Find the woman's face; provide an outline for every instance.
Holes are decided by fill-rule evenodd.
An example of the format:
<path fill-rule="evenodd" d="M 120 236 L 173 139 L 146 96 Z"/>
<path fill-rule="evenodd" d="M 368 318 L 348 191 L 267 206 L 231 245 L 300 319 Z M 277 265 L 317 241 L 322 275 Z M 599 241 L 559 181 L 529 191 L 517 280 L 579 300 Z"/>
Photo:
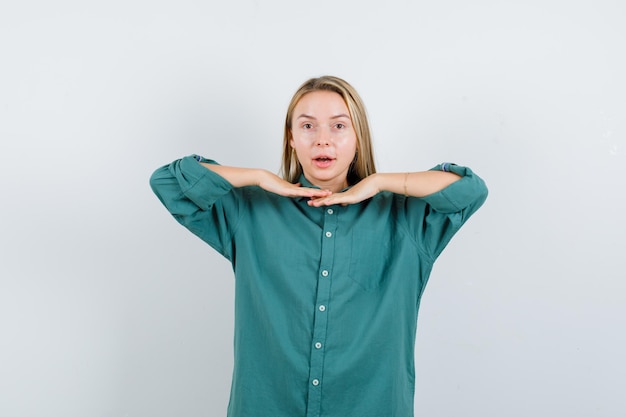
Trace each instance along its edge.
<path fill-rule="evenodd" d="M 291 131 L 292 137 L 290 144 L 295 150 L 305 176 L 313 185 L 336 192 L 340 191 L 348 186 L 347 174 L 356 154 L 357 140 L 348 109 L 343 99 L 339 94 L 329 91 L 316 91 L 307 94 L 302 97 L 294 108 Z"/>

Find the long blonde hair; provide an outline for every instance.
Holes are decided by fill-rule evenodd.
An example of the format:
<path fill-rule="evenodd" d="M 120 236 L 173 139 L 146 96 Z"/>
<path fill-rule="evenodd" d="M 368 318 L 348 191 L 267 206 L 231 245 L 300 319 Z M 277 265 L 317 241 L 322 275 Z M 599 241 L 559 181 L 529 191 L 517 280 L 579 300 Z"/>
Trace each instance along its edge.
<path fill-rule="evenodd" d="M 281 172 L 284 179 L 292 183 L 296 183 L 303 172 L 294 150 L 290 144 L 292 138 L 291 134 L 293 113 L 298 102 L 304 95 L 316 91 L 331 91 L 340 95 L 346 104 L 356 133 L 357 143 L 355 159 L 350 166 L 347 178 L 348 183 L 352 185 L 364 178 L 376 172 L 373 154 L 370 130 L 364 104 L 355 89 L 347 82 L 340 78 L 332 76 L 323 76 L 316 78 L 311 78 L 301 85 L 292 98 L 287 111 L 284 129 L 283 154 Z"/>

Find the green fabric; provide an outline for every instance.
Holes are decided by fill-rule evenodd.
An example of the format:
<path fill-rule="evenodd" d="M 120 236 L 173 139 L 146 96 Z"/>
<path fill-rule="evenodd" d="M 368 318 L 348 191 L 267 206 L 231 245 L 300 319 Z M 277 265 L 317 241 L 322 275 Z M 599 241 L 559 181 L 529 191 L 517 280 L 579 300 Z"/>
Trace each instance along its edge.
<path fill-rule="evenodd" d="M 150 179 L 153 190 L 172 215 L 182 224 L 232 262 L 235 278 L 235 362 L 228 416 L 233 417 L 413 417 L 414 385 L 414 348 L 419 302 L 435 260 L 459 228 L 482 204 L 488 195 L 484 182 L 468 168 L 448 164 L 446 168 L 463 177 L 442 191 L 423 198 L 416 198 L 383 192 L 359 204 L 316 208 L 307 205 L 307 199 L 282 197 L 255 187 L 234 188 L 223 178 L 202 166 L 197 161 L 216 163 L 193 155 L 157 169 Z M 312 185 L 302 176 L 302 186 Z"/>

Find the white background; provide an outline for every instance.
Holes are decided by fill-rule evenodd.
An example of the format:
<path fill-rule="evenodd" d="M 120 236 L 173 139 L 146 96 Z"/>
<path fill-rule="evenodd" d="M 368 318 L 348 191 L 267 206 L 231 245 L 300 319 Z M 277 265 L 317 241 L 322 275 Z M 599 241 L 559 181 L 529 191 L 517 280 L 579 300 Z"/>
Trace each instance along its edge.
<path fill-rule="evenodd" d="M 0 416 L 9 417 L 223 416 L 227 405 L 232 363 L 233 279 L 229 264 L 171 218 L 149 189 L 148 178 L 156 167 L 195 152 L 226 164 L 279 170 L 283 116 L 292 93 L 307 77 L 336 74 L 352 83 L 365 99 L 371 119 L 379 171 L 425 170 L 444 160 L 467 165 L 484 177 L 491 191 L 487 203 L 458 234 L 436 264 L 422 303 L 417 341 L 416 416 L 612 416 L 625 416 L 626 220 L 626 3 L 620 0 L 440 1 L 177 1 L 117 0 L 94 2 L 62 1 L 5 1 L 0 9 Z"/>

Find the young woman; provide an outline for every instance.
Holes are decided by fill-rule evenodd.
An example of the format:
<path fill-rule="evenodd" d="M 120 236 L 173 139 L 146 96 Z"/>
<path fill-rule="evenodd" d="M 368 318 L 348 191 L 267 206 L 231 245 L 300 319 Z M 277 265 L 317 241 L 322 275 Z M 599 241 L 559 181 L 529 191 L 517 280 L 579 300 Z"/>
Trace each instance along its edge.
<path fill-rule="evenodd" d="M 424 172 L 376 174 L 365 108 L 356 91 L 343 79 L 327 76 L 306 81 L 293 97 L 287 112 L 284 136 L 283 179 L 265 170 L 222 166 L 198 155 L 189 156 L 157 169 L 151 178 L 151 187 L 174 218 L 232 262 L 235 275 L 235 360 L 228 417 L 407 417 L 413 415 L 414 381 L 414 345 L 419 302 L 434 262 L 455 233 L 486 199 L 488 191 L 483 181 L 468 168 L 446 163 Z"/>

